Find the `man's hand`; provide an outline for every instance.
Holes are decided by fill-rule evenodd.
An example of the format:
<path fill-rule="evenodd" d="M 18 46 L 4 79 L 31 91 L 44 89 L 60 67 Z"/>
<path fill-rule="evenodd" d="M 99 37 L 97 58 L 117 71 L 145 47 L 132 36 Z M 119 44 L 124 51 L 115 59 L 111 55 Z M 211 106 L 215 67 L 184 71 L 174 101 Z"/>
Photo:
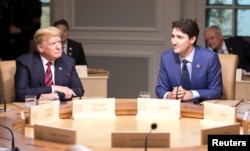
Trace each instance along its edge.
<path fill-rule="evenodd" d="M 10 26 L 9 29 L 11 34 L 17 34 L 21 33 L 21 29 L 15 26 Z"/>
<path fill-rule="evenodd" d="M 174 87 L 174 90 L 173 88 L 172 92 L 169 93 L 167 97 L 169 99 L 178 99 L 183 100 L 183 101 L 192 99 L 193 95 L 191 91 L 186 90 L 181 87 L 183 86 L 178 86 L 180 87 Z"/>
<path fill-rule="evenodd" d="M 57 93 L 51 93 L 47 94 L 41 94 L 41 95 L 38 100 L 39 101 L 51 101 L 59 99 L 58 98 L 58 97 Z"/>
<path fill-rule="evenodd" d="M 55 85 L 54 87 L 54 91 L 57 92 L 59 92 L 64 93 L 65 97 L 65 99 L 71 99 L 73 96 L 77 96 L 76 95 L 73 90 L 67 87 L 61 86 L 59 86 Z"/>

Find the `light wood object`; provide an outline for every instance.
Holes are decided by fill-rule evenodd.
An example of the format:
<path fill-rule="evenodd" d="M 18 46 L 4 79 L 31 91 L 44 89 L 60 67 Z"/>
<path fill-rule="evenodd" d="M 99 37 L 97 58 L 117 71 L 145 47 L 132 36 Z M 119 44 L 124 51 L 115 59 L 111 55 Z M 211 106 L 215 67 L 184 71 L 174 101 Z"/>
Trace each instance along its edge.
<path fill-rule="evenodd" d="M 15 98 L 14 80 L 14 76 L 16 69 L 16 67 L 15 60 L 12 60 L 8 61 L 0 61 L 0 93 L 6 101 L 8 103 L 12 102 Z"/>
<path fill-rule="evenodd" d="M 85 91 L 84 96 L 85 97 L 102 97 L 106 98 L 107 97 L 108 81 L 107 83 L 108 77 L 108 75 L 88 75 L 88 77 L 82 78 L 80 78 Z"/>
<path fill-rule="evenodd" d="M 208 150 L 206 145 L 201 145 L 202 139 L 201 134 L 201 130 L 211 129 L 219 125 L 212 124 L 204 125 L 199 118 L 189 118 L 183 117 L 179 120 L 166 120 L 142 119 L 138 120 L 134 115 L 125 115 L 125 113 L 137 113 L 136 103 L 137 99 L 116 99 L 116 114 L 120 113 L 121 115 L 117 116 L 117 119 L 93 119 L 75 120 L 71 119 L 72 111 L 72 103 L 62 104 L 60 106 L 60 118 L 63 114 L 63 119 L 54 122 L 50 122 L 51 128 L 56 127 L 67 129 L 74 134 L 77 134 L 76 138 L 76 142 L 80 143 L 92 148 L 95 151 L 141 151 L 143 148 L 111 148 L 111 132 L 124 132 L 128 131 L 148 133 L 150 129 L 150 125 L 154 122 L 158 125 L 157 129 L 151 132 L 170 132 L 170 148 L 150 148 L 150 151 L 182 151 L 187 150 L 204 151 Z M 38 140 L 33 138 L 34 134 L 33 127 L 25 127 L 25 136 L 21 134 L 21 129 L 23 125 L 23 121 L 21 117 L 20 111 L 24 111 L 26 124 L 30 116 L 27 108 L 24 108 L 24 103 L 13 103 L 6 106 L 12 111 L 0 113 L 0 123 L 12 128 L 15 133 L 16 146 L 24 150 L 41 150 L 56 151 L 60 150 L 63 151 L 70 146 L 69 144 L 53 142 L 51 141 Z M 203 115 L 203 105 L 181 104 L 181 111 L 183 116 L 183 111 L 188 115 L 196 115 L 200 116 Z M 1 145 L 8 146 L 11 144 L 9 132 L 0 128 L 0 141 Z M 129 106 L 126 101 L 130 102 L 133 105 Z"/>
<path fill-rule="evenodd" d="M 244 135 L 248 134 L 248 122 L 247 122 L 249 117 L 249 113 L 247 111 L 244 115 L 243 120 L 243 125 L 242 123 L 243 129 L 243 133 Z"/>
<path fill-rule="evenodd" d="M 86 145 L 95 151 L 141 151 L 143 148 L 111 148 L 111 132 L 118 131 L 128 131 L 126 130 L 135 131 L 148 132 L 152 123 L 152 120 L 144 120 L 138 121 L 135 116 L 129 116 L 123 115 L 112 121 L 99 119 L 94 120 L 74 120 L 69 118 L 60 120 L 61 121 L 50 122 L 51 126 L 57 126 L 62 127 L 68 129 L 77 129 L 77 141 L 82 144 Z M 155 121 L 158 125 L 157 129 L 151 133 L 158 132 L 162 132 L 171 131 L 173 140 L 170 144 L 170 148 L 148 148 L 152 151 L 183 151 L 187 150 L 206 151 L 208 146 L 199 144 L 200 137 L 192 137 L 195 135 L 199 136 L 201 132 L 197 129 L 200 127 L 199 119 L 189 118 L 184 118 L 181 120 L 175 121 L 171 121 L 171 125 L 168 121 L 160 120 L 162 121 Z M 18 104 L 8 104 L 8 108 L 12 108 L 12 111 L 6 112 L 0 114 L 0 122 L 5 125 L 13 129 L 15 136 L 15 142 L 16 146 L 23 150 L 32 150 L 61 151 L 65 151 L 71 145 L 64 143 L 60 143 L 35 139 L 33 137 L 34 133 L 32 127 L 25 127 L 25 136 L 19 133 L 19 129 L 23 125 L 19 124 L 20 116 L 20 111 L 25 111 L 25 117 L 29 119 L 29 114 L 26 108 L 22 108 L 25 106 L 20 103 Z M 11 143 L 10 135 L 8 131 L 0 129 L 0 140 L 2 146 L 9 147 Z M 68 109 L 68 104 L 63 104 L 60 110 Z M 188 131 L 183 129 L 185 125 L 189 127 Z M 186 134 L 190 133 L 191 135 L 183 135 L 184 131 Z M 67 131 L 73 133 L 75 131 Z M 192 123 L 192 126 L 189 124 Z"/>
<path fill-rule="evenodd" d="M 139 147 L 144 148 L 145 144 L 145 137 L 148 136 L 148 140 L 147 144 L 148 148 L 164 148 L 164 147 L 168 148 L 170 145 L 170 133 L 166 132 L 153 132 L 149 134 L 149 132 L 132 132 L 124 131 L 122 132 L 112 132 L 111 137 L 111 146 L 114 147 L 126 147 L 124 148 Z"/>
<path fill-rule="evenodd" d="M 250 88 L 250 76 L 243 75 L 243 73 L 242 69 L 237 69 L 236 76 L 235 94 L 235 99 L 241 98 L 245 100 L 246 101 L 250 100 L 250 96 L 249 92 Z"/>
<path fill-rule="evenodd" d="M 238 57 L 237 55 L 229 54 L 218 54 L 221 65 L 222 70 L 222 74 L 223 90 L 223 94 L 222 99 L 225 100 L 231 100 L 235 99 L 235 87 L 236 71 L 238 63 Z"/>

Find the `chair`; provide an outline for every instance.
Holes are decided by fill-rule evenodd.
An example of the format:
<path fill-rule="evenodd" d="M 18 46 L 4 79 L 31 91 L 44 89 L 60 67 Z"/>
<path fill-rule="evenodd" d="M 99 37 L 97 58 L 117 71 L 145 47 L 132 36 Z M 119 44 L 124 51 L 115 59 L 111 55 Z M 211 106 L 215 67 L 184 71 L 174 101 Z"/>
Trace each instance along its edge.
<path fill-rule="evenodd" d="M 223 89 L 223 94 L 222 99 L 225 100 L 234 100 L 235 98 L 235 91 L 236 75 L 236 71 L 238 63 L 238 56 L 233 54 L 218 54 L 222 69 L 222 73 Z"/>
<path fill-rule="evenodd" d="M 5 99 L 6 103 L 10 103 L 14 101 L 15 99 L 14 79 L 14 75 L 16 70 L 15 60 L 12 60 L 8 61 L 0 61 L 0 95 Z"/>

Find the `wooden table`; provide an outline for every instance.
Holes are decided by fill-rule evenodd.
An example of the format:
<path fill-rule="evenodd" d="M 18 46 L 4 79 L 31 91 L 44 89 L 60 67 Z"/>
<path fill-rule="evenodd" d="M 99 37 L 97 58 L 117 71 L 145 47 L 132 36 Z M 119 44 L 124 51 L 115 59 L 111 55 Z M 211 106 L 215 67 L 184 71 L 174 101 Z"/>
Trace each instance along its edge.
<path fill-rule="evenodd" d="M 200 129 L 206 125 L 200 124 L 200 120 L 203 116 L 203 105 L 183 104 L 181 105 L 182 111 L 182 117 L 180 120 L 176 120 L 148 119 L 142 119 L 138 120 L 135 116 L 137 111 L 136 103 L 136 99 L 116 99 L 116 109 L 117 119 L 115 120 L 102 119 L 76 120 L 75 121 L 69 118 L 72 114 L 71 103 L 64 104 L 60 106 L 60 114 L 61 120 L 50 124 L 54 126 L 61 126 L 73 129 L 77 129 L 78 135 L 77 143 L 83 144 L 90 147 L 95 151 L 138 151 L 143 149 L 141 148 L 111 148 L 111 132 L 120 131 L 139 131 L 148 132 L 152 122 L 156 122 L 158 126 L 155 132 L 170 132 L 171 136 L 170 148 L 150 148 L 151 151 L 169 151 L 173 150 L 178 151 L 187 150 L 206 151 L 208 146 L 200 144 Z M 25 135 L 22 134 L 24 120 L 21 120 L 20 111 L 25 111 L 25 121 L 27 121 L 29 114 L 23 103 L 14 103 L 7 106 L 11 111 L 0 113 L 0 123 L 13 129 L 15 137 L 16 146 L 22 149 L 29 150 L 66 150 L 70 144 L 65 144 L 45 141 L 33 139 L 33 128 L 25 126 Z M 11 142 L 9 132 L 3 129 L 0 129 L 0 146 L 10 146 Z"/>

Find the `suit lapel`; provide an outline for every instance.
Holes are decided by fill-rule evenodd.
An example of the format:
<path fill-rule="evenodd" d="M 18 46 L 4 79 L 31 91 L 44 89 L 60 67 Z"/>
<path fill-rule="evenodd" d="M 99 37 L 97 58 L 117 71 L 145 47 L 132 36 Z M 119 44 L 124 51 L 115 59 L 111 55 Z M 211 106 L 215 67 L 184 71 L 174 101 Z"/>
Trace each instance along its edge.
<path fill-rule="evenodd" d="M 174 53 L 173 52 L 175 63 L 173 65 L 173 69 L 175 69 L 174 72 L 175 73 L 175 77 L 177 85 L 180 85 L 181 75 L 181 70 L 179 55 Z"/>
<path fill-rule="evenodd" d="M 54 74 L 55 79 L 55 83 L 53 84 L 62 84 L 62 81 L 64 77 L 65 76 L 67 75 L 63 75 L 63 71 L 62 73 L 63 69 L 62 62 L 61 63 L 61 58 L 60 58 L 56 60 L 54 66 L 54 72 L 55 76 Z M 61 76 L 56 76 L 59 75 Z"/>
<path fill-rule="evenodd" d="M 37 75 L 38 75 L 39 83 L 44 86 L 45 84 L 45 74 L 44 70 L 45 72 L 42 61 L 39 54 L 36 52 L 34 52 L 34 65 Z"/>
<path fill-rule="evenodd" d="M 192 68 L 191 79 L 191 83 L 192 83 L 191 87 L 197 87 L 194 85 L 198 84 L 196 80 L 196 78 L 197 80 L 200 74 L 200 68 L 202 68 L 202 65 L 201 52 L 199 48 L 195 47 L 195 51 L 193 59 Z"/>

